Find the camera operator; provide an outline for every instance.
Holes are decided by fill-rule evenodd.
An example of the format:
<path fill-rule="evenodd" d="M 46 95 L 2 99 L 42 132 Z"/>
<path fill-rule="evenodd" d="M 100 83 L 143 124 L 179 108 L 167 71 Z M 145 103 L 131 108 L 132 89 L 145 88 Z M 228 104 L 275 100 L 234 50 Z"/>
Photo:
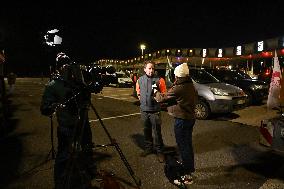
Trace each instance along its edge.
<path fill-rule="evenodd" d="M 86 163 L 86 170 L 91 176 L 95 176 L 96 172 L 96 168 L 93 156 L 93 150 L 92 135 L 88 116 L 88 112 L 91 101 L 91 92 L 86 88 L 82 79 L 82 75 L 80 75 L 80 68 L 78 68 L 65 53 L 59 53 L 56 58 L 56 65 L 57 73 L 46 86 L 43 95 L 40 110 L 43 115 L 50 116 L 55 112 L 56 114 L 58 124 L 57 131 L 58 146 L 54 168 L 54 176 L 55 188 L 61 188 L 64 178 L 66 170 L 68 167 L 68 161 L 72 155 L 73 146 L 72 145 L 75 140 L 78 142 L 84 158 L 84 163 Z"/>

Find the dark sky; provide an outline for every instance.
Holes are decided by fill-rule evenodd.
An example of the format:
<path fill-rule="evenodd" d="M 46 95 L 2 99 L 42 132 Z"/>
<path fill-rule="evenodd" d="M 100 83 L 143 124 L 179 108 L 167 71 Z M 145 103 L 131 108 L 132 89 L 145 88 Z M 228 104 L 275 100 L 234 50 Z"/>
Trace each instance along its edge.
<path fill-rule="evenodd" d="M 47 64 L 44 58 L 46 50 L 43 44 L 43 34 L 50 29 L 57 28 L 63 31 L 63 42 L 68 45 L 69 49 L 73 56 L 82 61 L 92 61 L 104 58 L 117 58 L 124 59 L 138 56 L 142 53 L 138 45 L 143 42 L 147 46 L 146 52 L 153 52 L 157 50 L 168 48 L 225 47 L 251 42 L 284 35 L 284 1 L 252 1 L 248 3 L 244 1 L 194 1 L 190 0 L 184 1 L 148 1 L 144 0 L 120 1 L 106 1 L 95 1 L 91 4 L 84 4 L 79 1 L 74 4 L 59 4 L 46 1 L 45 5 L 28 5 L 23 3 L 0 8 L 0 43 L 6 50 L 10 65 L 31 65 L 40 63 Z"/>

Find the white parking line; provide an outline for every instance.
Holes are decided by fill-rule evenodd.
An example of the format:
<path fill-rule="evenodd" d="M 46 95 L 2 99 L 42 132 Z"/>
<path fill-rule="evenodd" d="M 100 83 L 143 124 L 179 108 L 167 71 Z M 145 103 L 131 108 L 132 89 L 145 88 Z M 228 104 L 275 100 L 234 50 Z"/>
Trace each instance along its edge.
<path fill-rule="evenodd" d="M 104 96 L 102 97 L 110 98 L 118 100 L 124 100 L 128 98 L 122 98 L 111 96 Z"/>
<path fill-rule="evenodd" d="M 111 97 L 124 96 L 132 96 L 129 94 L 112 94 L 109 96 L 104 96 L 106 97 L 110 97 L 111 95 Z"/>
<path fill-rule="evenodd" d="M 129 114 L 118 116 L 109 117 L 105 118 L 101 118 L 101 120 L 106 120 L 118 118 L 125 117 L 133 116 L 142 114 L 140 113 L 132 113 L 134 114 Z M 100 120 L 98 119 L 94 119 L 96 120 L 91 120 L 88 122 L 96 122 Z"/>

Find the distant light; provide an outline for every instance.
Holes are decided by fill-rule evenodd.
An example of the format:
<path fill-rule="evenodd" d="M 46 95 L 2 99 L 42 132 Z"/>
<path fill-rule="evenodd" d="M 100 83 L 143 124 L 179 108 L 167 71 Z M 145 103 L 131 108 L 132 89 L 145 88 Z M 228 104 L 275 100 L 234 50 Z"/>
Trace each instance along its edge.
<path fill-rule="evenodd" d="M 140 47 L 141 50 L 145 50 L 146 46 L 143 44 L 141 44 Z"/>
<path fill-rule="evenodd" d="M 269 52 L 262 52 L 262 56 L 266 57 L 270 57 L 268 56 L 273 55 Z"/>

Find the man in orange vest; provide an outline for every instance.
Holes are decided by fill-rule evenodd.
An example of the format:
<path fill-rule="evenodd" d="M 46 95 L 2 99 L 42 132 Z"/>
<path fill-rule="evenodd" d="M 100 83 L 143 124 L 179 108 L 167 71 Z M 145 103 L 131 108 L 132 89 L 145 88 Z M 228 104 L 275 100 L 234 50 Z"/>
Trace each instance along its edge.
<path fill-rule="evenodd" d="M 164 78 L 160 78 L 154 74 L 154 62 L 149 61 L 144 63 L 144 70 L 145 74 L 138 79 L 136 83 L 136 90 L 138 98 L 140 101 L 141 119 L 143 123 L 144 129 L 144 143 L 145 147 L 144 152 L 140 155 L 145 158 L 148 154 L 157 153 L 157 156 L 160 163 L 164 162 L 165 158 L 163 153 L 164 149 L 164 145 L 161 132 L 161 114 L 160 116 L 161 107 L 159 103 L 155 101 L 154 96 L 154 90 L 158 90 L 161 93 L 166 93 L 166 86 Z M 152 129 L 154 133 L 154 139 L 152 133 Z"/>

